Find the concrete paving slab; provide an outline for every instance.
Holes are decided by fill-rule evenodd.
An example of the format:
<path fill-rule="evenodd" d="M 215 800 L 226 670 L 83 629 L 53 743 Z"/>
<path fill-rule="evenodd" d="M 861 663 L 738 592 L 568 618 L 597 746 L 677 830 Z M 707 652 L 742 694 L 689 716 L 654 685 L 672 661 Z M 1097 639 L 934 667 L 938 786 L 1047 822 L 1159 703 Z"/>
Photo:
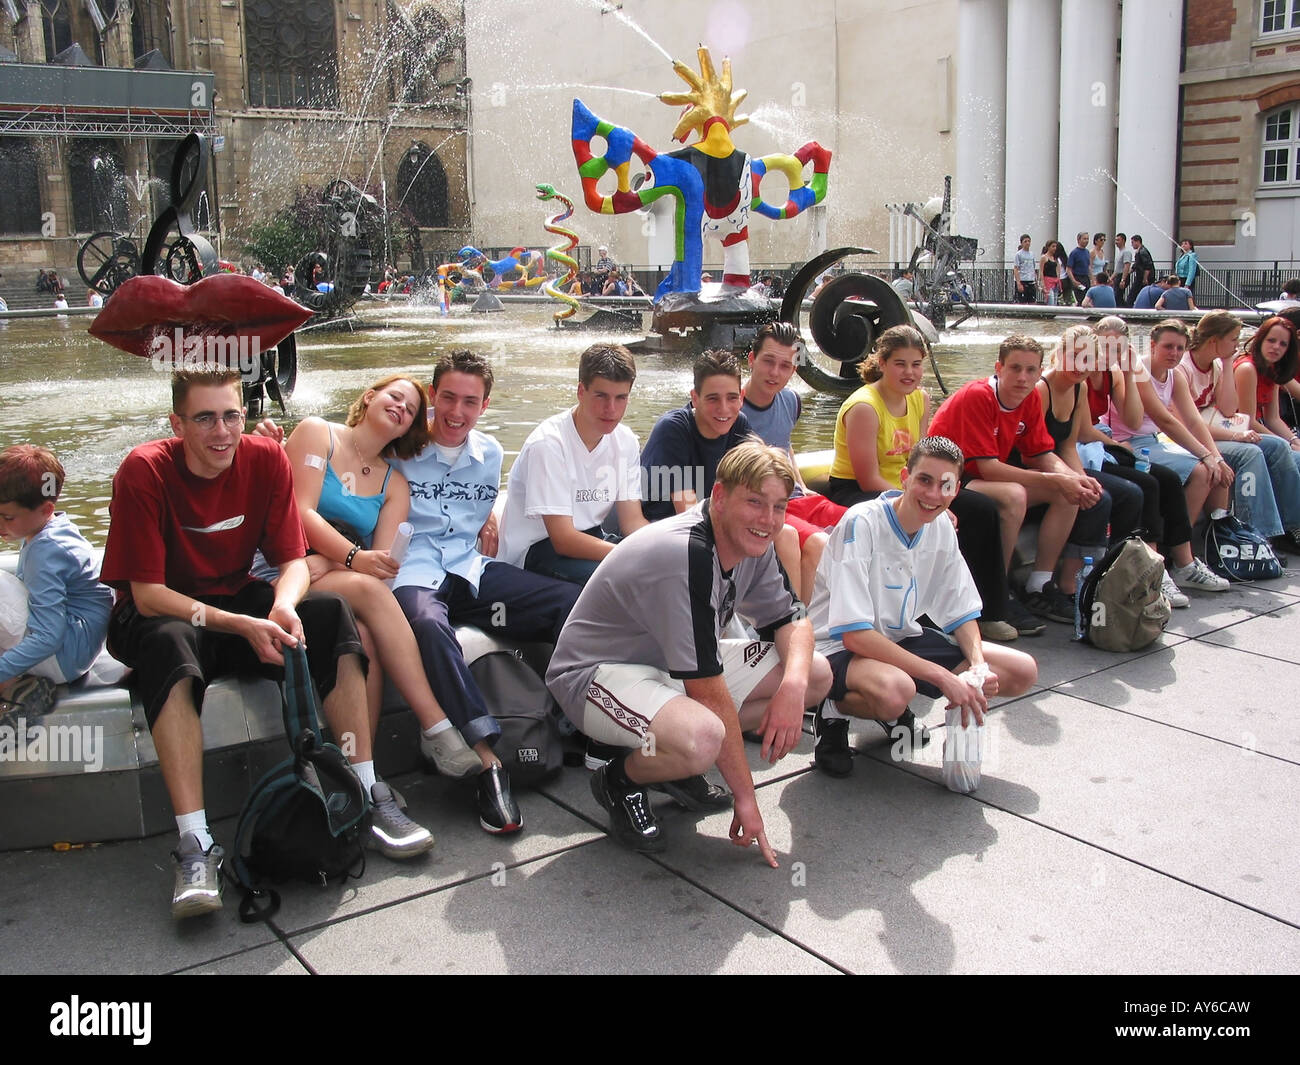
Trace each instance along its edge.
<path fill-rule="evenodd" d="M 1076 643 L 1072 639 L 1073 627 L 1049 621 L 1045 632 L 1037 637 L 1023 637 L 1009 645 L 1032 656 L 1037 661 L 1039 674 L 1036 687 L 1049 688 L 1087 675 L 1093 672 L 1136 659 L 1182 641 L 1184 637 L 1166 632 L 1152 645 L 1141 651 L 1125 654 L 1101 650 L 1089 644 Z"/>
<path fill-rule="evenodd" d="M 1238 620 L 1203 637 L 1204 642 L 1230 647 L 1287 663 L 1300 663 L 1300 604 L 1295 604 L 1246 620 Z M 1280 678 L 1274 684 L 1274 667 L 1267 662 L 1252 661 L 1243 664 L 1253 671 L 1252 679 L 1258 681 L 1267 678 L 1258 688 L 1272 692 L 1291 691 Z"/>
<path fill-rule="evenodd" d="M 1291 700 L 1278 694 L 1300 691 L 1300 666 L 1225 648 L 1217 633 L 1116 669 L 1094 674 L 1060 687 L 1062 692 L 1220 740 L 1232 746 L 1222 753 L 1228 764 L 1254 751 L 1300 764 L 1300 723 Z M 1269 621 L 1272 615 L 1242 623 L 1281 651 L 1284 621 Z M 1300 612 L 1290 619 L 1291 631 L 1287 636 L 1292 643 L 1300 643 Z M 1176 669 L 1177 686 L 1166 682 Z"/>
<path fill-rule="evenodd" d="M 228 895 L 223 913 L 174 923 L 169 915 L 174 873 L 169 854 L 175 840 L 168 837 L 118 843 L 67 852 L 37 851 L 0 853 L 0 972 L 59 974 L 90 973 L 163 973 L 248 949 L 274 939 L 266 927 L 242 925 L 237 919 L 234 899 Z M 233 835 L 233 823 L 216 826 L 219 838 Z"/>
<path fill-rule="evenodd" d="M 914 774 L 864 760 L 848 780 L 836 780 L 814 772 L 775 783 L 759 792 L 768 835 L 782 855 L 782 870 L 760 866 L 756 854 L 727 848 L 719 837 L 727 828 L 720 816 L 702 822 L 697 833 L 678 833 L 659 862 L 852 972 L 1292 972 L 1300 955 L 1300 931 L 1025 819 L 936 787 Z M 1032 785 L 1006 783 L 999 790 L 1004 802 L 1013 791 L 1020 807 L 1034 809 L 1040 800 Z"/>
<path fill-rule="evenodd" d="M 1300 923 L 1300 892 L 1296 891 L 1295 870 L 1300 867 L 1300 839 L 1294 831 L 1300 766 L 1269 757 L 1250 756 L 1224 743 L 1057 693 L 1037 693 L 1023 698 L 992 719 L 990 755 L 976 799 L 1059 831 L 1288 922 Z M 906 769 L 941 786 L 940 757 Z"/>
<path fill-rule="evenodd" d="M 320 973 L 641 973 L 834 973 L 830 966 L 657 865 L 607 840 L 511 869 L 497 879 L 485 878 L 291 938 L 294 947 Z"/>
<path fill-rule="evenodd" d="M 321 888 L 293 883 L 281 889 L 282 907 L 274 923 L 286 933 L 340 919 L 377 906 L 382 906 L 466 879 L 490 874 L 496 865 L 507 867 L 598 839 L 601 831 L 565 810 L 538 792 L 525 790 L 516 795 L 526 822 L 523 832 L 509 836 L 491 836 L 479 826 L 472 784 L 425 774 L 415 774 L 391 780 L 408 802 L 407 814 L 431 830 L 438 842 L 427 855 L 398 863 L 369 851 L 363 878 Z"/>
<path fill-rule="evenodd" d="M 282 942 L 278 942 L 231 956 L 214 960 L 181 970 L 175 975 L 309 975 L 309 971 L 302 963 Z"/>
<path fill-rule="evenodd" d="M 1288 585 L 1286 589 L 1277 586 L 1281 581 L 1256 584 L 1233 585 L 1224 593 L 1189 593 L 1189 608 L 1174 610 L 1165 632 L 1194 637 L 1202 635 L 1241 621 L 1246 617 L 1257 616 L 1297 602 L 1297 593 Z"/>

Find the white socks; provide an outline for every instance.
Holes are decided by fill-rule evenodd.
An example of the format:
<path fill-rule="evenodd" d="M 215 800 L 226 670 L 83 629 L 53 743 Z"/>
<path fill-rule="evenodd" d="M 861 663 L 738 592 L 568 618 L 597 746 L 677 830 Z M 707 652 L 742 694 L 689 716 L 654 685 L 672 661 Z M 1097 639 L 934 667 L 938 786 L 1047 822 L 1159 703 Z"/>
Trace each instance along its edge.
<path fill-rule="evenodd" d="M 1041 592 L 1045 585 L 1051 580 L 1052 573 L 1043 571 L 1032 571 L 1026 581 L 1025 589 L 1027 594 L 1032 594 Z"/>
<path fill-rule="evenodd" d="M 822 702 L 819 712 L 821 717 L 825 720 L 852 720 L 851 716 L 840 712 L 835 702 L 828 698 Z"/>
<path fill-rule="evenodd" d="M 193 833 L 198 840 L 200 846 L 205 852 L 210 849 L 214 841 L 207 824 L 205 808 L 190 813 L 176 816 L 176 822 L 179 836 L 183 838 L 188 833 Z"/>
<path fill-rule="evenodd" d="M 447 718 L 445 718 L 427 729 L 422 730 L 422 734 L 424 738 L 431 739 L 442 732 L 452 728 L 454 724 Z"/>
<path fill-rule="evenodd" d="M 373 759 L 363 762 L 354 763 L 350 766 L 361 782 L 368 797 L 377 779 Z"/>

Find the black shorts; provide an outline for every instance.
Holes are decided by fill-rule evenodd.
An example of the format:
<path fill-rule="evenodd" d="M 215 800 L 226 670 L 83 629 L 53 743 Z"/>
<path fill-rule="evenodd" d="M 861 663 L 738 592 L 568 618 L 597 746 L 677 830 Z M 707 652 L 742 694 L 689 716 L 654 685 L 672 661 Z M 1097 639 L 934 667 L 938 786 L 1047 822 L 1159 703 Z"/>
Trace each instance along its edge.
<path fill-rule="evenodd" d="M 965 655 L 961 648 L 938 629 L 923 628 L 922 634 L 899 641 L 897 645 L 912 654 L 952 671 L 965 660 Z M 835 701 L 845 698 L 848 693 L 847 672 L 854 653 L 846 649 L 827 655 L 832 671 L 833 680 L 828 696 Z M 938 688 L 929 682 L 913 678 L 918 692 L 930 698 L 939 698 L 942 693 Z"/>
<path fill-rule="evenodd" d="M 257 675 L 281 682 L 284 668 L 259 661 L 247 639 L 236 635 L 212 631 L 187 619 L 143 616 L 131 602 L 114 611 L 108 630 L 108 649 L 113 656 L 134 669 L 132 682 L 142 698 L 148 724 L 151 730 L 173 687 L 187 676 L 195 679 L 194 703 L 201 712 L 204 689 L 211 680 L 223 675 Z M 335 685 L 337 659 L 344 654 L 358 654 L 365 668 L 365 659 L 352 611 L 342 597 L 329 592 L 310 592 L 296 607 L 302 621 L 310 672 L 323 701 Z M 274 589 L 267 582 L 254 580 L 234 596 L 197 597 L 200 602 L 233 613 L 265 618 L 274 604 Z"/>

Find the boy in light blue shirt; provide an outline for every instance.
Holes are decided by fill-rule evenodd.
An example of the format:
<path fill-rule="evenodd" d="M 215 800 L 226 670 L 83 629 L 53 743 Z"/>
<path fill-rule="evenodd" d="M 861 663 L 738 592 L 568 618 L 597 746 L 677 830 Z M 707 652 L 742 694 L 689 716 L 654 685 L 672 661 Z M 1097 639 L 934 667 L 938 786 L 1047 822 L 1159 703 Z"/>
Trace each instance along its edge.
<path fill-rule="evenodd" d="M 85 673 L 103 648 L 113 599 L 111 590 L 99 582 L 99 565 L 92 548 L 66 515 L 54 509 L 66 476 L 63 467 L 48 449 L 31 445 L 17 445 L 0 452 L 0 537 L 21 542 L 17 575 L 27 591 L 25 633 L 14 643 L 0 636 L 0 715 L 40 716 L 53 706 L 55 684 L 76 680 Z"/>

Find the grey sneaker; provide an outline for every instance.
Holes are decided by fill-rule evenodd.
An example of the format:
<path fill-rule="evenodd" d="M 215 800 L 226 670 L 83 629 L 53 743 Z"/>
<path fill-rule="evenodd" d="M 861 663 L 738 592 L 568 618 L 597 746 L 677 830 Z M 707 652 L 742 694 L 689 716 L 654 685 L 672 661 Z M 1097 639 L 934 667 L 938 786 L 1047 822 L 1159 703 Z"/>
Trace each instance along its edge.
<path fill-rule="evenodd" d="M 221 894 L 224 887 L 224 879 L 220 873 L 225 850 L 214 842 L 205 853 L 194 833 L 186 833 L 181 839 L 177 850 L 171 853 L 175 863 L 175 884 L 172 905 L 172 917 L 177 920 L 218 911 L 222 908 Z"/>
<path fill-rule="evenodd" d="M 391 859 L 401 860 L 413 857 L 426 852 L 434 846 L 435 840 L 430 832 L 410 819 L 403 811 L 405 803 L 399 794 L 385 782 L 377 781 L 371 788 L 372 809 L 372 824 L 369 841 L 369 845 Z"/>
<path fill-rule="evenodd" d="M 467 744 L 457 729 L 453 727 L 440 732 L 432 738 L 421 736 L 420 746 L 423 756 L 434 764 L 442 775 L 458 779 L 475 775 L 483 769 L 479 756 Z"/>

